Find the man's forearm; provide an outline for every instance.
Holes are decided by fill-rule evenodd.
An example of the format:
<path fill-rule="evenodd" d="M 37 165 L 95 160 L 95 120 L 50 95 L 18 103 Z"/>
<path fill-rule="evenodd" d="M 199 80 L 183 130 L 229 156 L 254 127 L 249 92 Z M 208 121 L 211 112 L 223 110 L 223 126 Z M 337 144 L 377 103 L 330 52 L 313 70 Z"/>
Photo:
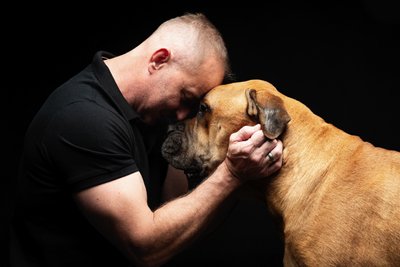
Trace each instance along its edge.
<path fill-rule="evenodd" d="M 241 183 L 235 176 L 234 178 L 223 163 L 213 174 L 190 193 L 165 204 L 155 211 L 153 216 L 152 229 L 149 233 L 148 243 L 141 247 L 143 248 L 141 257 L 146 262 L 156 266 L 163 263 L 182 249 L 192 242 L 207 230 L 211 223 L 215 223 L 215 220 L 220 219 L 219 212 L 222 206 L 226 208 L 234 203 L 229 197 Z"/>

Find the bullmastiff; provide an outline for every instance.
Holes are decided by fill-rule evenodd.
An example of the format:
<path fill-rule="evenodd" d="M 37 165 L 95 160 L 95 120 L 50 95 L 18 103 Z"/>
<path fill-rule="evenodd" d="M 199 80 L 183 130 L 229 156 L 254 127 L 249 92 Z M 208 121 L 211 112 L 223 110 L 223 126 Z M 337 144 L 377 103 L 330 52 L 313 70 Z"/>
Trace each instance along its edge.
<path fill-rule="evenodd" d="M 261 124 L 265 135 L 269 139 L 280 138 L 284 145 L 282 169 L 272 177 L 249 182 L 256 197 L 261 195 L 281 226 L 285 245 L 283 264 L 287 266 L 400 266 L 400 152 L 377 147 L 326 122 L 302 103 L 281 93 L 271 84 L 262 80 L 249 80 L 219 86 L 211 90 L 205 97 L 195 118 L 186 121 L 171 128 L 162 149 L 163 156 L 174 166 L 185 171 L 189 179 L 199 178 L 204 179 L 223 161 L 226 154 L 230 135 L 245 125 Z"/>

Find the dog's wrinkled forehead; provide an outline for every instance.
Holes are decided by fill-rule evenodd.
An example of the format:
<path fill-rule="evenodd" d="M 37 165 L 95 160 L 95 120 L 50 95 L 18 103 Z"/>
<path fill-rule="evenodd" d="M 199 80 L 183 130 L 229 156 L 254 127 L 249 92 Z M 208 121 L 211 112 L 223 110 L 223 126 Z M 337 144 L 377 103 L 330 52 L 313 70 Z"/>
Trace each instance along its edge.
<path fill-rule="evenodd" d="M 215 114 L 225 114 L 239 110 L 244 110 L 247 104 L 245 96 L 245 91 L 238 87 L 222 86 L 221 87 L 217 87 L 212 90 L 206 95 L 204 99 L 204 103 L 209 106 L 212 110 L 211 111 Z M 235 109 L 232 108 L 234 105 Z M 222 112 L 218 111 L 221 110 Z"/>
<path fill-rule="evenodd" d="M 222 114 L 228 115 L 228 114 L 240 111 L 246 111 L 248 103 L 246 97 L 246 89 L 253 89 L 261 92 L 264 96 L 268 95 L 272 91 L 277 90 L 269 83 L 264 81 L 258 80 L 251 80 L 249 81 L 241 82 L 237 82 L 218 86 L 209 91 L 205 97 L 203 102 L 212 109 L 213 113 Z M 216 109 L 221 109 L 221 112 L 216 112 L 215 113 Z"/>

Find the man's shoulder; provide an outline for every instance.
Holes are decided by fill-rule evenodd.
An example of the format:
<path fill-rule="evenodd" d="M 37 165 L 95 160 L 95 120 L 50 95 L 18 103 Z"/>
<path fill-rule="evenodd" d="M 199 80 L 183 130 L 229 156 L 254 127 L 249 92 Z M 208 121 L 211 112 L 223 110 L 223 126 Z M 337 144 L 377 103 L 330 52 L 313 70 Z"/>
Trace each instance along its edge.
<path fill-rule="evenodd" d="M 88 99 L 77 99 L 72 101 L 59 108 L 53 115 L 49 122 L 54 131 L 59 128 L 66 130 L 74 128 L 77 131 L 83 132 L 87 130 L 93 132 L 93 134 L 104 134 L 115 130 L 119 128 L 125 128 L 130 127 L 129 122 L 116 110 L 110 105 L 105 105 L 104 103 L 95 101 Z"/>

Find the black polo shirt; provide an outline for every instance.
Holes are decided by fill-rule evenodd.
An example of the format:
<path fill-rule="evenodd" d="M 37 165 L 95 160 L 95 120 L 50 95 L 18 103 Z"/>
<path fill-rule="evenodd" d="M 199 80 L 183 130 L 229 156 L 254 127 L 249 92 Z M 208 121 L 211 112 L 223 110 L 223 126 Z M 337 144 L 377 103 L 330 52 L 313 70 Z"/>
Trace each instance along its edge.
<path fill-rule="evenodd" d="M 128 266 L 124 256 L 118 251 L 92 227 L 79 211 L 72 198 L 72 193 L 94 186 L 111 181 L 135 172 L 139 171 L 144 179 L 148 193 L 149 205 L 153 208 L 158 205 L 161 185 L 165 176 L 167 163 L 161 157 L 160 148 L 164 135 L 165 127 L 149 127 L 142 124 L 138 116 L 123 97 L 103 60 L 114 56 L 108 53 L 100 51 L 93 57 L 93 62 L 82 71 L 55 90 L 48 98 L 31 123 L 26 134 L 18 181 L 18 189 L 11 229 L 11 266 L 86 266 Z"/>

